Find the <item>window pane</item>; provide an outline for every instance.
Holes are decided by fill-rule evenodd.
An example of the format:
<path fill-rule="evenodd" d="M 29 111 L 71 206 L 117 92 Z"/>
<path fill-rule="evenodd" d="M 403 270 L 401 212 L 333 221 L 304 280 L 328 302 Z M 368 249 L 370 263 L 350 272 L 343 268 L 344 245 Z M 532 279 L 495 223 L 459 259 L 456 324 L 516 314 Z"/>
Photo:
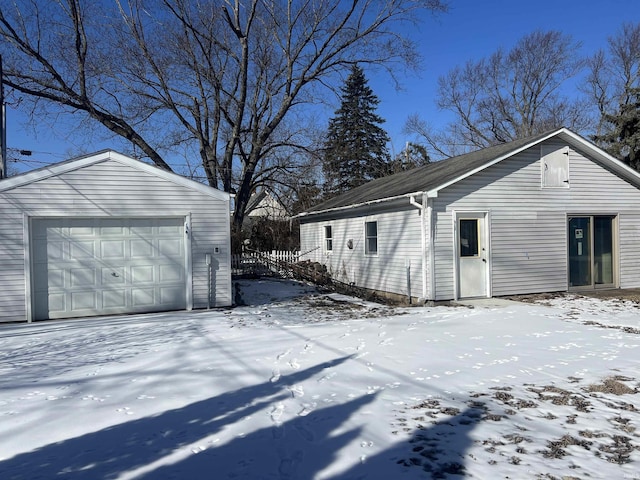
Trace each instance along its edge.
<path fill-rule="evenodd" d="M 569 278 L 570 286 L 574 287 L 579 286 L 586 286 L 592 284 L 591 275 L 591 217 L 576 217 L 569 220 Z"/>
<path fill-rule="evenodd" d="M 377 222 L 367 222 L 366 225 L 366 231 L 367 237 L 377 236 Z"/>
<path fill-rule="evenodd" d="M 325 226 L 324 231 L 325 229 L 325 248 L 328 252 L 332 250 L 332 227 L 330 226 Z"/>
<path fill-rule="evenodd" d="M 595 284 L 614 284 L 613 273 L 613 221 L 612 217 L 594 217 L 594 278 Z"/>
<path fill-rule="evenodd" d="M 365 222 L 365 254 L 377 254 L 377 222 Z"/>
<path fill-rule="evenodd" d="M 460 226 L 460 257 L 469 257 L 478 256 L 479 243 L 478 234 L 478 219 L 461 219 L 459 224 Z"/>
<path fill-rule="evenodd" d="M 369 254 L 373 254 L 377 253 L 377 238 L 373 237 L 367 239 L 366 247 L 366 251 L 365 253 Z"/>

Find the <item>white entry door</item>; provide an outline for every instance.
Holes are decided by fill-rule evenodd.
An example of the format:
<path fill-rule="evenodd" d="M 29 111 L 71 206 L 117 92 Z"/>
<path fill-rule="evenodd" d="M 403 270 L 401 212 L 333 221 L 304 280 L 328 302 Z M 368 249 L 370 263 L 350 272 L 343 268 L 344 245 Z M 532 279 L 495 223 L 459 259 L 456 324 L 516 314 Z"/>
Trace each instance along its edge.
<path fill-rule="evenodd" d="M 183 218 L 52 218 L 34 220 L 32 226 L 32 274 L 34 319 L 59 318 L 186 309 L 185 231 Z"/>
<path fill-rule="evenodd" d="M 484 213 L 465 213 L 459 215 L 457 219 L 457 249 L 459 298 L 487 297 L 488 248 L 485 231 L 486 221 Z"/>

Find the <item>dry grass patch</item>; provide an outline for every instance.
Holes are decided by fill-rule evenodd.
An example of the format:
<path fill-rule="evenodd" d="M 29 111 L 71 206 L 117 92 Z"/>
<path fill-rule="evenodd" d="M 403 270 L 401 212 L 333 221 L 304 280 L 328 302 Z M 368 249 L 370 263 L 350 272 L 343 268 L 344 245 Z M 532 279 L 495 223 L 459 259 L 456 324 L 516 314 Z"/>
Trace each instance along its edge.
<path fill-rule="evenodd" d="M 629 381 L 633 379 L 626 377 L 616 376 L 605 378 L 602 383 L 589 385 L 585 390 L 590 393 L 596 392 L 617 395 L 633 394 L 638 393 L 638 389 L 629 387 L 622 381 Z"/>

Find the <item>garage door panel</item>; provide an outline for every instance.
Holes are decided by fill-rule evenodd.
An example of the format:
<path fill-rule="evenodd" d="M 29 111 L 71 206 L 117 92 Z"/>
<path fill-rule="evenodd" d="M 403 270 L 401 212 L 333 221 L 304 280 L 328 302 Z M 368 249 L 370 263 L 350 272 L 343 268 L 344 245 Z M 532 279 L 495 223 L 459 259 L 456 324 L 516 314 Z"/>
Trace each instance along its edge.
<path fill-rule="evenodd" d="M 101 267 L 101 283 L 103 286 L 120 285 L 125 283 L 124 267 L 118 267 L 114 268 L 110 267 Z"/>
<path fill-rule="evenodd" d="M 175 264 L 159 265 L 159 279 L 160 283 L 175 282 L 184 280 L 184 269 L 179 265 Z"/>
<path fill-rule="evenodd" d="M 45 287 L 47 286 L 55 288 L 65 288 L 65 270 L 59 269 L 48 269 L 48 283 L 49 284 L 45 283 Z M 47 274 L 41 276 L 41 280 L 47 281 Z"/>
<path fill-rule="evenodd" d="M 102 305 L 104 309 L 114 309 L 116 308 L 121 309 L 125 308 L 127 304 L 126 299 L 126 289 L 121 289 L 119 290 L 108 290 L 102 292 Z"/>
<path fill-rule="evenodd" d="M 103 226 L 99 228 L 98 234 L 100 237 L 117 236 L 123 236 L 125 232 L 125 227 L 119 224 L 115 224 L 112 226 Z"/>
<path fill-rule="evenodd" d="M 149 221 L 144 221 L 138 222 L 130 227 L 130 235 L 135 236 L 142 238 L 148 238 L 152 234 L 154 229 L 153 223 L 150 219 Z"/>
<path fill-rule="evenodd" d="M 55 219 L 34 219 L 32 226 L 32 274 L 34 289 L 34 319 L 58 318 L 96 314 L 128 313 L 186 308 L 185 231 L 183 218 L 164 218 L 82 219 L 59 218 Z"/>
<path fill-rule="evenodd" d="M 63 294 L 50 294 L 48 302 L 48 307 L 51 312 L 64 312 L 67 310 L 66 305 L 66 296 Z M 42 306 L 47 307 L 46 303 Z"/>
<path fill-rule="evenodd" d="M 169 305 L 175 302 L 175 299 L 180 297 L 181 291 L 174 287 L 160 287 L 159 291 L 161 304 Z"/>
<path fill-rule="evenodd" d="M 71 226 L 68 230 L 68 235 L 71 237 L 79 237 L 83 236 L 92 237 L 94 236 L 94 228 L 89 226 Z M 60 234 L 64 234 L 64 232 L 60 230 Z"/>
<path fill-rule="evenodd" d="M 98 306 L 96 299 L 97 296 L 95 291 L 82 291 L 78 292 L 71 292 L 71 311 L 73 312 L 89 310 L 96 310 Z"/>
<path fill-rule="evenodd" d="M 37 259 L 41 258 L 42 253 L 46 252 L 45 255 L 45 261 L 50 260 L 63 259 L 64 257 L 65 246 L 64 242 L 52 241 L 54 242 L 50 242 L 45 250 L 36 256 Z"/>
<path fill-rule="evenodd" d="M 69 248 L 69 259 L 80 260 L 80 259 L 93 258 L 95 255 L 95 246 L 94 241 L 74 241 L 68 240 Z"/>
<path fill-rule="evenodd" d="M 152 242 L 148 240 L 142 239 L 132 239 L 130 242 L 130 254 L 132 259 L 143 257 L 149 258 L 153 256 L 154 252 L 154 247 Z"/>
<path fill-rule="evenodd" d="M 158 239 L 158 250 L 161 256 L 173 258 L 179 258 L 183 249 L 183 244 L 181 240 L 165 239 Z"/>
<path fill-rule="evenodd" d="M 135 266 L 131 267 L 131 281 L 133 284 L 146 283 L 153 283 L 155 280 L 154 271 L 154 267 L 151 265 L 147 266 Z"/>
<path fill-rule="evenodd" d="M 106 259 L 125 259 L 125 240 L 100 240 L 100 246 L 101 258 Z"/>
<path fill-rule="evenodd" d="M 96 271 L 92 268 L 71 268 L 70 271 L 70 278 L 69 287 L 85 287 L 96 286 Z"/>
<path fill-rule="evenodd" d="M 132 290 L 132 303 L 134 307 L 149 306 L 153 306 L 155 303 L 155 288 L 150 288 L 144 289 L 136 288 Z"/>

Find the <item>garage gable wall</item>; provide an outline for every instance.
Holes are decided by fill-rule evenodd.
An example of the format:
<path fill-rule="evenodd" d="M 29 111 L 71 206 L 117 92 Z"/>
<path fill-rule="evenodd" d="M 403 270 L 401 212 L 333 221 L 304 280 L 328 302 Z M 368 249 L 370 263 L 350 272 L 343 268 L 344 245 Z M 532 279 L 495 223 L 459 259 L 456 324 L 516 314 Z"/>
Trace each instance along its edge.
<path fill-rule="evenodd" d="M 20 183 L 20 178 L 9 179 L 0 184 L 0 213 L 2 220 L 0 227 L 0 322 L 27 320 L 30 301 L 25 292 L 31 291 L 30 264 L 30 219 L 48 217 L 106 217 L 129 218 L 154 217 L 185 217 L 190 232 L 186 232 L 190 246 L 191 279 L 188 284 L 192 289 L 192 304 L 194 308 L 205 308 L 208 303 L 208 267 L 205 261 L 206 254 L 211 252 L 215 283 L 213 305 L 231 305 L 229 200 L 226 194 L 177 176 L 177 181 L 172 181 L 173 174 L 165 172 L 155 174 L 155 168 L 145 165 L 139 169 L 135 160 L 117 155 L 94 163 L 89 162 L 76 169 L 70 168 L 57 175 L 44 175 L 39 179 L 32 171 L 29 183 Z"/>

